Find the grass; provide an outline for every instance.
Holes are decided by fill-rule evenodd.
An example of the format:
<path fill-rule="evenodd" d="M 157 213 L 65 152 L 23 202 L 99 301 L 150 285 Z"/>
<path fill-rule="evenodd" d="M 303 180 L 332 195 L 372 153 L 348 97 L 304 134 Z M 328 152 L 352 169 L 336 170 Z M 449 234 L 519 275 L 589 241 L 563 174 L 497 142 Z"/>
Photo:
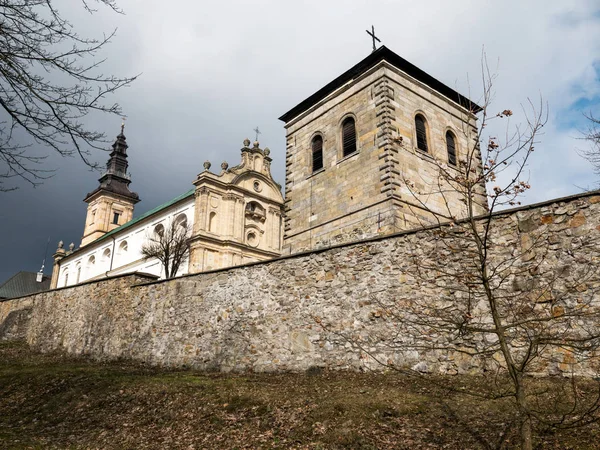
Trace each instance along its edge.
<path fill-rule="evenodd" d="M 128 362 L 102 363 L 55 354 L 39 354 L 31 351 L 22 343 L 0 343 L 0 447 L 11 449 L 86 448 L 151 449 L 252 449 L 256 448 L 303 449 L 438 449 L 494 448 L 502 431 L 508 428 L 506 449 L 516 445 L 514 430 L 508 426 L 514 419 L 509 399 L 481 400 L 459 392 L 479 389 L 487 380 L 472 377 L 430 378 L 412 377 L 396 373 L 386 374 L 313 371 L 302 374 L 209 374 L 186 370 L 165 370 Z M 539 434 L 536 442 L 540 448 L 573 449 L 600 449 L 598 424 L 586 428 Z M 542 380 L 539 384 L 552 387 L 554 381 Z"/>

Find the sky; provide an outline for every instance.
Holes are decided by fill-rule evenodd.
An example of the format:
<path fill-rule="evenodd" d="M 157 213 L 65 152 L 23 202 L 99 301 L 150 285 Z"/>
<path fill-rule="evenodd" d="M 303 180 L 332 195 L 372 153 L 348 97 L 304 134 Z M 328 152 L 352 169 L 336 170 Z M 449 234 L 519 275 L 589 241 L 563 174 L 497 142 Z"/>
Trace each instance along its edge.
<path fill-rule="evenodd" d="M 528 98 L 538 105 L 540 96 L 548 107 L 548 121 L 527 169 L 531 187 L 523 202 L 532 203 L 572 194 L 599 185 L 590 165 L 577 153 L 588 145 L 579 138 L 586 125 L 584 113 L 600 114 L 600 5 L 597 0 L 509 0 L 367 1 L 315 0 L 291 2 L 279 0 L 232 1 L 162 0 L 119 0 L 122 16 L 98 5 L 98 12 L 91 16 L 74 0 L 57 0 L 54 5 L 70 19 L 78 33 L 95 38 L 116 28 L 118 34 L 95 58 L 106 58 L 101 72 L 122 76 L 140 75 L 133 84 L 107 99 L 120 104 L 125 114 L 131 188 L 143 200 L 134 208 L 136 216 L 188 190 L 207 159 L 217 168 L 224 161 L 237 165 L 244 138 L 255 139 L 253 128 L 260 127 L 260 145 L 271 149 L 273 177 L 284 185 L 285 131 L 278 117 L 371 53 L 372 43 L 365 31 L 373 25 L 384 45 L 441 81 L 476 101 L 481 100 L 481 59 L 483 51 L 495 74 L 494 95 L 496 110 L 513 109 L 512 126 L 524 121 L 521 105 L 527 105 Z M 98 185 L 99 176 L 77 158 L 61 158 L 42 148 L 36 150 L 50 154 L 43 167 L 57 170 L 54 176 L 36 188 L 17 182 L 18 190 L 0 194 L 0 283 L 20 270 L 37 271 L 46 256 L 45 274 L 51 274 L 52 255 L 59 240 L 80 245 L 87 205 L 81 200 Z M 121 122 L 120 116 L 88 117 L 88 125 L 112 137 L 118 134 Z M 96 152 L 92 159 L 104 165 L 109 153 Z"/>

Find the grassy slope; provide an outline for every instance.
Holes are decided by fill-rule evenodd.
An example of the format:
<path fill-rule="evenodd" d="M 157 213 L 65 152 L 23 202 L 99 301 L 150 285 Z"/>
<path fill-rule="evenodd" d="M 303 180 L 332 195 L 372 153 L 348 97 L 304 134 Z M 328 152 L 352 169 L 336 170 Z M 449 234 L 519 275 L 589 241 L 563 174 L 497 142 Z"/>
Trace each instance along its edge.
<path fill-rule="evenodd" d="M 319 374 L 251 374 L 239 375 L 205 374 L 192 371 L 166 371 L 125 362 L 106 364 L 56 355 L 42 355 L 31 352 L 23 345 L 2 343 L 0 347 L 0 448 L 176 448 L 240 449 L 253 448 L 355 448 L 359 449 L 386 448 L 410 449 L 431 448 L 467 449 L 492 447 L 511 420 L 509 400 L 483 401 L 440 387 L 449 384 L 460 391 L 474 389 L 481 380 L 472 378 L 421 379 L 398 374 L 323 373 Z M 543 435 L 537 442 L 544 448 L 600 448 L 598 424 L 588 428 Z"/>

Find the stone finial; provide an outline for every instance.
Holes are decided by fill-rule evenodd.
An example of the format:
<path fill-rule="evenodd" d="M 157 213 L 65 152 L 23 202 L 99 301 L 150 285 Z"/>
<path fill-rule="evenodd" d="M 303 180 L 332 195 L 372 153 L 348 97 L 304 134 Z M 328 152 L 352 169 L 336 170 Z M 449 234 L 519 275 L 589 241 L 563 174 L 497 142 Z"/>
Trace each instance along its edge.
<path fill-rule="evenodd" d="M 259 141 L 255 141 L 253 144 L 253 147 L 257 149 L 259 148 Z"/>
<path fill-rule="evenodd" d="M 269 156 L 270 154 L 270 150 L 267 146 L 264 150 L 264 154 L 265 156 Z"/>
<path fill-rule="evenodd" d="M 226 171 L 227 170 L 229 166 L 227 162 L 225 160 L 221 165 L 222 170 Z"/>
<path fill-rule="evenodd" d="M 211 166 L 211 162 L 209 161 L 205 161 L 203 164 L 203 166 L 206 172 L 207 171 L 209 170 Z"/>
<path fill-rule="evenodd" d="M 59 250 L 63 249 L 64 245 L 63 241 L 62 240 L 58 242 L 58 245 L 57 250 Z"/>
<path fill-rule="evenodd" d="M 74 249 L 75 245 L 73 242 L 69 244 L 69 250 L 71 253 Z"/>
<path fill-rule="evenodd" d="M 251 142 L 247 137 L 243 142 L 244 147 L 249 147 L 249 146 Z"/>

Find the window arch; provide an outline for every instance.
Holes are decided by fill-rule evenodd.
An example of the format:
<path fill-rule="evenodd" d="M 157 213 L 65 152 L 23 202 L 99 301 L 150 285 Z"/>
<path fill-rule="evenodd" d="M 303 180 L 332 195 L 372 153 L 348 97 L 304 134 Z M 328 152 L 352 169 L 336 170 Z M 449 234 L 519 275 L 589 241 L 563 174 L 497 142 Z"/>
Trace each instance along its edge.
<path fill-rule="evenodd" d="M 356 128 L 355 121 L 353 117 L 347 117 L 342 123 L 342 137 L 343 155 L 344 157 L 353 153 L 357 151 L 356 132 Z"/>
<path fill-rule="evenodd" d="M 446 131 L 446 141 L 448 156 L 448 164 L 455 166 L 457 165 L 456 146 L 456 142 L 454 134 L 450 131 Z"/>
<path fill-rule="evenodd" d="M 323 140 L 322 136 L 318 135 L 313 138 L 311 145 L 312 155 L 312 172 L 315 172 L 323 168 Z"/>
<path fill-rule="evenodd" d="M 417 147 L 418 149 L 424 152 L 428 152 L 427 127 L 425 118 L 420 114 L 415 115 L 415 124 Z"/>
<path fill-rule="evenodd" d="M 111 257 L 111 250 L 108 248 L 107 248 L 103 251 L 101 260 L 103 266 L 108 266 L 110 265 Z"/>
<path fill-rule="evenodd" d="M 128 242 L 125 240 L 119 244 L 118 253 L 119 258 L 122 258 L 127 254 L 128 250 Z"/>
<path fill-rule="evenodd" d="M 78 262 L 76 269 L 76 283 L 77 285 L 80 281 L 81 273 L 81 266 Z"/>
<path fill-rule="evenodd" d="M 183 214 L 183 213 L 178 216 L 177 217 L 175 220 L 176 225 L 185 229 L 188 225 L 187 218 L 186 214 Z"/>
<path fill-rule="evenodd" d="M 63 286 L 67 286 L 68 284 L 68 280 L 69 274 L 68 270 L 65 270 L 64 275 L 64 282 Z"/>
<path fill-rule="evenodd" d="M 154 227 L 154 233 L 155 237 L 163 237 L 164 235 L 165 229 L 163 224 L 159 224 Z"/>
<path fill-rule="evenodd" d="M 87 276 L 91 276 L 93 274 L 95 265 L 95 256 L 93 255 L 91 256 L 90 256 L 87 262 L 86 270 L 86 274 Z"/>

